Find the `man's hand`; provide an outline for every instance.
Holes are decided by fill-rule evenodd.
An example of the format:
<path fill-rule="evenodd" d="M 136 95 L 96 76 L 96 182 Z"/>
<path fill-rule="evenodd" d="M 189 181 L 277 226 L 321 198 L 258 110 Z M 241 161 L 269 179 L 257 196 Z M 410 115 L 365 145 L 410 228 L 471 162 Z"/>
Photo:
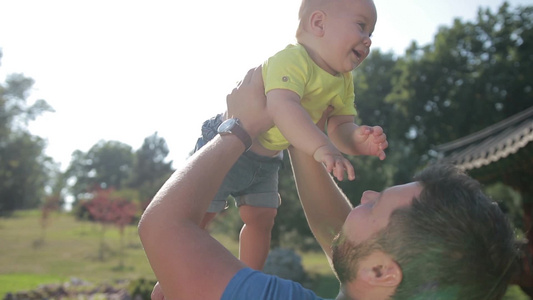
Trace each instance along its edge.
<path fill-rule="evenodd" d="M 228 118 L 234 117 L 239 119 L 242 125 L 246 131 L 252 138 L 256 137 L 259 133 L 266 131 L 273 126 L 273 121 L 268 115 L 266 108 L 266 97 L 264 91 L 264 87 L 261 70 L 261 67 L 257 67 L 248 71 L 248 72 L 244 78 L 226 99 L 227 103 L 227 110 Z"/>
<path fill-rule="evenodd" d="M 349 180 L 355 180 L 355 173 L 354 169 L 349 160 L 347 160 L 337 148 L 330 143 L 317 149 L 314 154 L 313 157 L 316 161 L 324 164 L 328 172 L 331 173 L 341 182 L 344 178 L 344 172 L 346 172 Z"/>
<path fill-rule="evenodd" d="M 363 155 L 377 156 L 380 160 L 384 160 L 387 157 L 384 151 L 388 146 L 387 138 L 385 134 L 380 126 L 372 126 L 360 125 L 353 133 L 353 141 L 358 154 Z"/>

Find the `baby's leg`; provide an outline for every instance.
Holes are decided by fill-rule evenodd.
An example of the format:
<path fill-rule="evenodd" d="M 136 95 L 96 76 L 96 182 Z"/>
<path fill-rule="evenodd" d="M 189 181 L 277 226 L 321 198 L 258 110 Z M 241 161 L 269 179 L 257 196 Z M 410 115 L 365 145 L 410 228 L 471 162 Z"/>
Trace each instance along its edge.
<path fill-rule="evenodd" d="M 240 239 L 239 258 L 252 269 L 261 270 L 264 266 L 269 252 L 271 239 L 271 232 L 274 224 L 274 220 L 277 213 L 277 208 L 260 207 L 256 207 L 248 205 L 241 205 L 239 208 L 241 218 L 244 224 L 241 230 Z"/>

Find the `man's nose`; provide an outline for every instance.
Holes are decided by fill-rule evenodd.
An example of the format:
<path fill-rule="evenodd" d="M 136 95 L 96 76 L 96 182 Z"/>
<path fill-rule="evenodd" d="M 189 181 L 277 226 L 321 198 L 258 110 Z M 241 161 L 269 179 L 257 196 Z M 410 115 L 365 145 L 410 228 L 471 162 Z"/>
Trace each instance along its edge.
<path fill-rule="evenodd" d="M 361 204 L 365 204 L 371 202 L 375 200 L 379 193 L 374 191 L 366 190 L 368 191 L 364 191 L 361 198 Z"/>

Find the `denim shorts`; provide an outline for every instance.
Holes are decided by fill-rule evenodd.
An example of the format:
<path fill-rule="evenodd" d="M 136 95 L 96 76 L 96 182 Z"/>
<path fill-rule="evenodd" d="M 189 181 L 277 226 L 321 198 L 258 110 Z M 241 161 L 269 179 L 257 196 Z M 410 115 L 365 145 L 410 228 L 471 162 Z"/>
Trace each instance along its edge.
<path fill-rule="evenodd" d="M 263 156 L 247 151 L 241 155 L 237 161 L 225 177 L 221 186 L 210 205 L 207 212 L 220 212 L 228 208 L 227 196 L 232 196 L 235 200 L 237 206 L 246 205 L 257 207 L 279 208 L 281 201 L 278 191 L 278 173 L 282 163 L 282 151 L 277 157 L 269 157 Z M 198 140 L 195 147 L 195 152 L 217 135 L 217 128 L 222 122 L 222 115 L 220 114 L 210 119 L 205 121 L 202 126 L 202 135 Z"/>

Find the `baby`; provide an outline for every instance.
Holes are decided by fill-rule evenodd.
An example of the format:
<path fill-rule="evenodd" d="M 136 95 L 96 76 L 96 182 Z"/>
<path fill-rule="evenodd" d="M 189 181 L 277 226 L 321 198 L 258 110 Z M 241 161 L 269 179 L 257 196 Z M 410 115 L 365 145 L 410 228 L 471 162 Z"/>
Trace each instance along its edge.
<path fill-rule="evenodd" d="M 234 197 L 244 224 L 240 237 L 240 259 L 252 268 L 262 269 L 270 248 L 271 230 L 281 201 L 278 192 L 278 173 L 282 159 L 282 151 L 291 145 L 304 151 L 323 164 L 339 180 L 343 180 L 345 171 L 350 181 L 356 177 L 351 163 L 342 155 L 370 155 L 385 159 L 386 137 L 381 127 L 358 126 L 354 122 L 355 115 L 353 78 L 351 72 L 368 56 L 371 43 L 370 38 L 375 26 L 377 17 L 376 9 L 372 0 L 303 0 L 299 14 L 300 23 L 296 35 L 297 44 L 288 46 L 265 61 L 262 68 L 268 114 L 272 116 L 275 126 L 252 142 L 245 132 L 240 128 L 239 121 L 222 114 L 204 122 L 201 137 L 196 144 L 196 151 L 217 134 L 234 133 L 242 139 L 248 150 L 241 157 L 227 175 L 219 191 L 212 202 L 202 222 L 204 229 L 216 214 L 227 207 L 226 199 L 230 195 Z M 327 135 L 315 125 L 326 110 L 330 111 L 327 120 Z"/>

